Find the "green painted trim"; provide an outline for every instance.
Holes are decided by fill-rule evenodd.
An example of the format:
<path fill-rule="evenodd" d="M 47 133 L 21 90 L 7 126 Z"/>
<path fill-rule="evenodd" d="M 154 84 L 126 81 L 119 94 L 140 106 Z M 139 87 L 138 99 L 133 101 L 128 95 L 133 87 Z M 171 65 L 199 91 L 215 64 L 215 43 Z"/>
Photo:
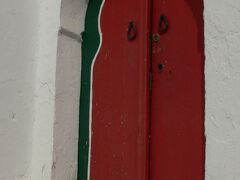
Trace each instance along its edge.
<path fill-rule="evenodd" d="M 91 66 L 100 44 L 100 35 L 98 29 L 98 18 L 100 11 L 101 5 L 103 0 L 89 0 L 86 16 L 85 23 L 85 29 L 83 42 L 82 47 L 82 61 L 81 82 L 80 105 L 80 114 L 79 116 L 80 120 L 79 125 L 79 129 L 78 164 L 78 180 L 88 180 L 88 167 L 89 145 L 89 115 L 90 107 L 91 73 Z"/>

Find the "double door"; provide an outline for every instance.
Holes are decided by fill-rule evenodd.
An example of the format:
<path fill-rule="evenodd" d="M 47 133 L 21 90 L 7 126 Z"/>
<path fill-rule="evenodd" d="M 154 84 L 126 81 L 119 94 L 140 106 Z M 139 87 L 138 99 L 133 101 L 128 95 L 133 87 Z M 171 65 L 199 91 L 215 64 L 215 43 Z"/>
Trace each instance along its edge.
<path fill-rule="evenodd" d="M 202 0 L 123 0 L 119 1 L 111 0 L 90 0 L 87 11 L 82 51 L 82 66 L 80 112 L 78 175 L 78 180 L 204 180 L 205 139 L 204 134 L 204 55 L 203 4 Z"/>

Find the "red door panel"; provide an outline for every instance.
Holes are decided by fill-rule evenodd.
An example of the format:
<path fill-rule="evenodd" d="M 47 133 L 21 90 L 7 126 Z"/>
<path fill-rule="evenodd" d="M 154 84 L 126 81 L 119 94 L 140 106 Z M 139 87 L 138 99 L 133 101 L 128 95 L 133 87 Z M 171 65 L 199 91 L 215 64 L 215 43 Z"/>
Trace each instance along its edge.
<path fill-rule="evenodd" d="M 83 63 L 81 95 L 79 156 L 79 172 L 78 179 L 83 180 L 204 180 L 205 139 L 204 134 L 204 51 L 203 28 L 203 0 L 90 0 L 85 26 L 86 31 L 83 43 Z M 136 26 L 136 37 L 129 41 L 127 34 L 130 22 Z M 161 30 L 168 26 L 167 32 L 159 32 L 159 22 L 163 14 L 167 20 L 160 25 Z M 150 48 L 150 27 L 151 25 L 154 39 Z M 149 9 L 152 1 L 152 10 Z M 98 15 L 95 9 L 100 10 Z M 149 143 L 149 134 L 151 138 Z M 98 48 L 94 47 L 99 44 Z"/>
<path fill-rule="evenodd" d="M 152 64 L 153 78 L 152 82 L 151 129 L 150 154 L 150 180 L 204 180 L 204 151 L 205 147 L 204 130 L 204 52 L 203 29 L 203 0 L 153 0 L 153 34 L 159 31 L 159 23 L 161 15 L 165 15 L 169 26 L 168 31 L 160 34 L 160 40 L 152 43 Z M 165 27 L 164 22 L 161 27 Z"/>
<path fill-rule="evenodd" d="M 144 0 L 123 0 L 119 1 L 113 0 L 106 0 L 104 3 L 100 20 L 102 35 L 102 44 L 94 65 L 93 73 L 92 117 L 91 151 L 90 162 L 90 180 L 146 180 L 148 177 L 148 160 L 149 108 L 149 78 L 149 41 L 148 37 L 149 33 L 148 14 L 148 1 Z M 129 42 L 127 36 L 130 20 L 136 25 L 136 38 Z M 130 34 L 133 35 L 133 29 Z"/>

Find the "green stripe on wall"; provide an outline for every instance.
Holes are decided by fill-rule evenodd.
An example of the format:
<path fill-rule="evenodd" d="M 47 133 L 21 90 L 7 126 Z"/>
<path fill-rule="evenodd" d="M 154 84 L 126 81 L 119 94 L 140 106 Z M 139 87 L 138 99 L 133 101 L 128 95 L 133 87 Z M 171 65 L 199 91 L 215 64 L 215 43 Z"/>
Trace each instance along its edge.
<path fill-rule="evenodd" d="M 89 142 L 89 118 L 90 96 L 91 70 L 91 65 L 99 46 L 100 42 L 100 36 L 98 30 L 98 18 L 100 11 L 101 5 L 103 0 L 90 0 L 88 5 L 86 17 L 85 22 L 85 31 L 83 39 L 82 50 L 82 62 L 81 83 L 80 106 L 80 113 L 79 134 L 78 167 L 78 180 L 87 180 L 88 176 L 88 164 Z"/>

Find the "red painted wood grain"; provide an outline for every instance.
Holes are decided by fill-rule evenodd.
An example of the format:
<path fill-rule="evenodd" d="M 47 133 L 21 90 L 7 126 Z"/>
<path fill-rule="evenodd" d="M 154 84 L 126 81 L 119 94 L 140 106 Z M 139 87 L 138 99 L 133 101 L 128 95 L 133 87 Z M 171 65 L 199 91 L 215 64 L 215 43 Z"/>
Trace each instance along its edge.
<path fill-rule="evenodd" d="M 193 1 L 187 0 L 153 0 L 153 33 L 157 33 L 159 20 L 162 14 L 166 15 L 169 25 L 167 33 L 161 35 L 158 42 L 153 42 L 153 57 L 152 61 L 153 75 L 152 100 L 151 113 L 150 169 L 150 180 L 204 180 L 204 174 L 205 145 L 204 128 L 204 53 L 203 4 L 202 0 L 197 0 Z M 160 63 L 164 68 L 158 69 Z"/>
<path fill-rule="evenodd" d="M 146 180 L 148 177 L 148 153 L 149 115 L 149 37 L 149 29 L 148 14 L 149 2 L 144 0 L 123 0 L 119 1 L 113 0 L 106 0 L 102 12 L 101 21 L 101 26 L 103 37 L 102 46 L 95 63 L 93 74 L 92 127 L 92 141 L 90 179 L 93 180 Z M 134 22 L 136 26 L 137 35 L 135 40 L 131 41 L 127 40 L 127 33 L 130 21 Z"/>

